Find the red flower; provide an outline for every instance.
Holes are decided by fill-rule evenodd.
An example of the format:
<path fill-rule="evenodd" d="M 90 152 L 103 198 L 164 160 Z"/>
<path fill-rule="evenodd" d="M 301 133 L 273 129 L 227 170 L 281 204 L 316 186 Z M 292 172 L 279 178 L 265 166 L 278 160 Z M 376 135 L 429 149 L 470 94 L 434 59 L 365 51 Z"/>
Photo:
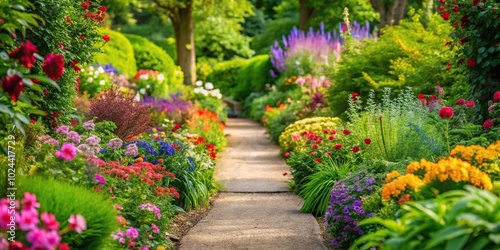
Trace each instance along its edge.
<path fill-rule="evenodd" d="M 107 42 L 111 41 L 110 40 L 110 37 L 107 35 L 103 35 L 102 39 Z"/>
<path fill-rule="evenodd" d="M 284 155 L 286 158 L 290 157 L 290 153 L 289 152 L 285 152 Z"/>
<path fill-rule="evenodd" d="M 85 8 L 83 9 L 88 9 L 90 6 L 90 2 L 83 2 L 81 5 L 81 7 Z"/>
<path fill-rule="evenodd" d="M 353 152 L 356 153 L 360 151 L 360 150 L 359 146 L 354 146 L 352 149 Z"/>
<path fill-rule="evenodd" d="M 318 145 L 315 144 L 310 147 L 314 150 L 318 149 Z"/>
<path fill-rule="evenodd" d="M 367 138 L 364 139 L 365 144 L 370 145 L 371 143 L 371 139 Z"/>
<path fill-rule="evenodd" d="M 314 161 L 318 163 L 321 163 L 321 159 L 319 158 L 315 158 L 315 160 Z"/>
<path fill-rule="evenodd" d="M 104 6 L 100 6 L 99 9 L 100 11 L 105 12 L 107 11 L 107 8 Z"/>
<path fill-rule="evenodd" d="M 315 152 L 311 152 L 312 157 L 313 156 L 316 156 L 318 154 Z"/>
<path fill-rule="evenodd" d="M 445 106 L 443 107 L 439 110 L 439 116 L 443 119 L 448 119 L 453 117 L 454 113 L 454 112 L 453 108 Z"/>
<path fill-rule="evenodd" d="M 333 140 L 336 138 L 332 135 L 331 134 L 328 138 L 328 140 Z"/>
<path fill-rule="evenodd" d="M 475 60 L 471 58 L 470 57 L 467 61 L 467 65 L 471 68 L 473 68 L 476 64 Z"/>
<path fill-rule="evenodd" d="M 172 132 L 176 132 L 177 130 L 181 128 L 181 124 L 177 123 L 175 123 L 173 129 L 172 127 Z"/>
<path fill-rule="evenodd" d="M 480 1 L 478 0 L 473 0 L 472 3 L 474 6 L 477 6 Z"/>
<path fill-rule="evenodd" d="M 445 0 L 440 0 L 440 3 L 443 4 L 447 1 Z"/>
<path fill-rule="evenodd" d="M 459 38 L 460 43 L 463 44 L 469 41 L 468 40 L 467 38 L 466 38 Z"/>
<path fill-rule="evenodd" d="M 443 12 L 445 10 L 445 6 L 440 6 L 438 10 L 439 12 Z"/>
<path fill-rule="evenodd" d="M 10 96 L 12 101 L 17 102 L 18 99 L 21 93 L 24 89 L 24 85 L 22 81 L 22 78 L 17 75 L 13 75 L 9 76 L 6 76 L 6 77 L 2 79 L 2 83 L 1 86 L 4 92 L 5 92 Z"/>
<path fill-rule="evenodd" d="M 465 99 L 459 99 L 456 101 L 456 105 L 461 106 L 461 105 L 465 105 L 466 102 Z"/>
<path fill-rule="evenodd" d="M 331 153 L 330 151 L 326 153 L 330 156 L 332 156 L 332 152 Z"/>
<path fill-rule="evenodd" d="M 442 15 L 443 20 L 448 21 L 449 19 L 449 12 L 444 12 Z"/>
<path fill-rule="evenodd" d="M 343 132 L 344 135 L 349 135 L 351 133 L 350 130 L 344 129 Z"/>
<path fill-rule="evenodd" d="M 418 99 L 423 100 L 421 99 L 425 99 L 425 95 L 423 94 L 418 94 L 417 98 L 418 96 Z"/>
<path fill-rule="evenodd" d="M 500 91 L 496 91 L 493 96 L 493 99 L 494 103 L 499 103 L 500 101 Z"/>
<path fill-rule="evenodd" d="M 447 46 L 451 45 L 451 41 L 447 41 L 447 43 L 446 41 L 444 45 Z"/>
<path fill-rule="evenodd" d="M 449 62 L 448 61 L 446 69 L 444 70 L 448 72 L 449 70 L 450 72 L 451 67 L 451 63 Z"/>
<path fill-rule="evenodd" d="M 329 134 L 329 130 L 328 129 L 324 129 L 323 133 L 324 131 L 324 134 Z"/>
<path fill-rule="evenodd" d="M 475 106 L 475 104 L 473 100 L 468 100 L 465 104 L 466 106 L 470 108 L 474 108 Z"/>
<path fill-rule="evenodd" d="M 38 52 L 36 47 L 28 40 L 28 41 L 20 43 L 20 46 L 9 53 L 9 57 L 12 59 L 17 59 L 24 67 L 28 68 L 28 69 L 32 67 L 36 61 L 35 55 L 33 54 Z"/>
<path fill-rule="evenodd" d="M 359 96 L 359 93 L 355 92 L 353 92 L 351 96 L 353 101 L 356 101 Z"/>
<path fill-rule="evenodd" d="M 82 78 L 78 77 L 76 79 L 75 87 L 75 91 L 78 92 L 79 90 L 79 88 L 81 84 L 81 79 Z"/>
<path fill-rule="evenodd" d="M 82 35 L 79 36 L 79 37 L 81 41 L 84 41 L 85 39 L 86 38 Z"/>
<path fill-rule="evenodd" d="M 67 23 L 72 24 L 72 21 L 70 17 L 68 16 L 66 16 L 65 19 Z"/>
<path fill-rule="evenodd" d="M 494 124 L 491 119 L 486 120 L 483 124 L 483 129 L 486 130 L 487 130 L 494 126 Z"/>
<path fill-rule="evenodd" d="M 460 7 L 459 6 L 455 6 L 453 10 L 458 13 L 460 9 Z"/>
<path fill-rule="evenodd" d="M 64 60 L 62 55 L 58 54 L 49 54 L 49 55 L 45 57 L 45 60 L 42 66 L 42 68 L 46 75 L 53 80 L 56 81 L 63 75 L 64 71 Z"/>
<path fill-rule="evenodd" d="M 342 148 L 342 144 L 336 144 L 334 147 L 334 149 L 341 149 Z"/>
<path fill-rule="evenodd" d="M 78 61 L 74 60 L 70 62 L 71 67 L 75 70 L 75 72 L 79 73 L 81 70 L 77 65 L 78 63 Z"/>

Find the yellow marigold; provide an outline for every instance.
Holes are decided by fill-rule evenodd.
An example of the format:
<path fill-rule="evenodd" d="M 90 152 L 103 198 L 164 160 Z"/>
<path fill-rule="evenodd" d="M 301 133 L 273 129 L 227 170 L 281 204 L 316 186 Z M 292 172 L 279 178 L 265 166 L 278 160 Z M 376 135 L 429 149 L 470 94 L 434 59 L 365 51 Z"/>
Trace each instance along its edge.
<path fill-rule="evenodd" d="M 395 170 L 393 170 L 393 171 L 387 174 L 385 179 L 385 183 L 389 183 L 391 181 L 395 178 L 401 176 L 399 172 Z"/>
<path fill-rule="evenodd" d="M 423 170 L 426 171 L 431 168 L 435 165 L 435 163 L 427 161 L 428 160 L 423 159 L 419 162 L 412 162 L 407 166 L 406 173 L 408 173 L 413 174 L 419 170 Z"/>
<path fill-rule="evenodd" d="M 471 164 L 460 159 L 450 157 L 439 160 L 437 164 L 432 168 L 427 171 L 424 177 L 424 182 L 429 183 L 436 180 L 443 182 L 447 180 L 451 180 L 455 182 L 467 182 L 477 187 L 483 188 L 488 190 L 492 188 L 492 185 L 490 177 L 479 169 Z"/>
<path fill-rule="evenodd" d="M 412 174 L 407 174 L 398 177 L 390 182 L 384 185 L 382 189 L 382 198 L 385 200 L 390 200 L 392 196 L 393 197 L 397 197 L 404 191 L 409 187 L 413 189 L 413 191 L 418 191 L 424 184 L 424 183 L 421 179 L 416 176 Z"/>
<path fill-rule="evenodd" d="M 457 145 L 454 149 L 451 150 L 450 155 L 452 157 L 456 157 L 462 159 L 462 160 L 470 162 L 473 157 L 475 153 L 475 148 L 477 147 L 476 145 L 472 146 Z"/>
<path fill-rule="evenodd" d="M 497 141 L 495 142 L 497 143 L 494 143 L 488 146 L 487 149 L 491 151 L 493 151 L 499 154 L 500 154 L 500 140 L 499 140 Z"/>

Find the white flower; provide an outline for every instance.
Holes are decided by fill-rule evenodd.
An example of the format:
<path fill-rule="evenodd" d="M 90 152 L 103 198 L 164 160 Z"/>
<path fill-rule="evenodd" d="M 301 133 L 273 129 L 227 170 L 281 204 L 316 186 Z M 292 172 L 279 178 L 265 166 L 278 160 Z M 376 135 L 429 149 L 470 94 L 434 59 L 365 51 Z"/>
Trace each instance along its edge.
<path fill-rule="evenodd" d="M 211 90 L 215 87 L 214 86 L 212 83 L 208 82 L 205 84 L 205 89 L 210 90 Z"/>
<path fill-rule="evenodd" d="M 139 92 L 140 94 L 145 95 L 146 91 L 146 89 L 142 88 L 141 88 Z"/>
<path fill-rule="evenodd" d="M 142 74 L 142 76 L 141 74 L 139 78 L 145 80 L 146 80 L 150 77 L 146 74 Z"/>
<path fill-rule="evenodd" d="M 199 87 L 203 86 L 203 82 L 200 80 L 199 80 L 195 82 L 195 86 Z"/>
<path fill-rule="evenodd" d="M 200 92 L 202 95 L 207 96 L 208 96 L 208 91 L 204 89 L 201 89 Z"/>
<path fill-rule="evenodd" d="M 194 93 L 198 94 L 201 93 L 202 88 L 195 88 L 194 91 Z"/>
<path fill-rule="evenodd" d="M 157 79 L 157 80 L 162 81 L 164 81 L 165 78 L 163 74 L 158 74 Z"/>
<path fill-rule="evenodd" d="M 105 81 L 103 80 L 102 80 L 98 83 L 103 86 L 105 85 Z"/>
<path fill-rule="evenodd" d="M 87 80 L 87 82 L 91 83 L 91 81 L 92 83 L 94 79 L 91 77 L 90 76 Z"/>
<path fill-rule="evenodd" d="M 135 101 L 139 102 L 140 101 L 140 97 L 139 93 L 137 93 L 134 98 L 134 102 Z"/>
<path fill-rule="evenodd" d="M 97 70 L 97 72 L 102 73 L 104 73 L 105 72 L 103 68 L 104 67 L 99 67 Z"/>
<path fill-rule="evenodd" d="M 222 94 L 221 93 L 217 93 L 216 97 L 219 99 L 223 98 L 222 97 Z"/>
<path fill-rule="evenodd" d="M 89 66 L 89 71 L 94 71 L 94 67 L 93 66 Z"/>
<path fill-rule="evenodd" d="M 149 89 L 151 87 L 148 83 L 148 85 L 146 85 L 146 89 Z"/>

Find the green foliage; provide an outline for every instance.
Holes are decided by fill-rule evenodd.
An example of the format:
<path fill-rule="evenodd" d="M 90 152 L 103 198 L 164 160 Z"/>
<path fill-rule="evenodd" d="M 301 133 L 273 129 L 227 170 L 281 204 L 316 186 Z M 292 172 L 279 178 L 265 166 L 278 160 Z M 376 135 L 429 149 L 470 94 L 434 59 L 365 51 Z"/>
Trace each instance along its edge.
<path fill-rule="evenodd" d="M 451 2 L 444 2 L 442 14 L 443 18 L 447 16 L 447 20 L 456 27 L 451 33 L 452 43 L 452 47 L 458 50 L 456 56 L 453 61 L 460 71 L 466 78 L 471 87 L 470 92 L 470 96 L 479 101 L 476 108 L 481 111 L 477 114 L 480 118 L 487 119 L 488 114 L 487 112 L 488 108 L 487 101 L 491 98 L 491 94 L 500 89 L 500 48 L 498 45 L 500 41 L 500 35 L 496 32 L 490 32 L 493 30 L 498 30 L 500 23 L 498 16 L 498 9 L 500 5 L 498 1 L 490 0 L 486 1 L 470 1 L 460 0 Z"/>
<path fill-rule="evenodd" d="M 293 27 L 298 25 L 298 15 L 293 17 L 281 18 L 273 20 L 268 22 L 265 29 L 258 35 L 253 38 L 251 44 L 251 48 L 256 51 L 257 54 L 265 54 L 270 52 L 270 46 L 277 40 L 281 41 L 281 37 L 289 34 Z"/>
<path fill-rule="evenodd" d="M 356 166 L 347 162 L 340 163 L 329 157 L 325 157 L 324 161 L 318 164 L 316 172 L 304 178 L 306 183 L 299 194 L 304 198 L 304 203 L 301 208 L 301 212 L 311 213 L 316 216 L 320 216 L 324 215 L 328 207 L 330 199 L 330 194 L 335 183 L 342 178 L 346 177 L 348 173 L 353 173 L 357 168 Z"/>
<path fill-rule="evenodd" d="M 134 56 L 136 61 L 137 69 L 156 70 L 164 74 L 168 80 L 173 76 L 175 67 L 174 63 L 170 56 L 162 49 L 151 42 L 146 38 L 135 35 L 127 34 L 125 35 L 132 45 L 134 52 Z"/>
<path fill-rule="evenodd" d="M 292 112 L 289 112 L 287 109 L 277 108 L 265 112 L 263 120 L 265 126 L 268 134 L 270 135 L 270 139 L 274 142 L 278 143 L 280 136 L 287 126 L 297 121 L 298 117 Z"/>
<path fill-rule="evenodd" d="M 308 23 L 310 26 L 317 27 L 323 22 L 326 30 L 331 30 L 340 28 L 336 25 L 340 22 L 343 22 L 343 16 L 344 8 L 348 8 L 349 12 L 349 19 L 363 24 L 368 21 L 372 23 L 377 21 L 379 18 L 379 13 L 375 11 L 368 1 L 347 0 L 343 1 L 329 0 L 308 0 L 307 3 L 308 7 L 315 9 Z"/>
<path fill-rule="evenodd" d="M 133 76 L 137 72 L 136 61 L 134 57 L 134 51 L 131 44 L 127 38 L 123 34 L 119 32 L 107 29 L 100 29 L 99 31 L 102 35 L 106 34 L 110 37 L 110 41 L 107 45 L 102 48 L 105 53 L 99 53 L 95 54 L 94 59 L 99 63 L 103 65 L 109 63 L 111 64 L 122 73 L 130 77 Z"/>
<path fill-rule="evenodd" d="M 292 151 L 296 151 L 305 146 L 303 140 L 293 140 L 292 136 L 296 136 L 301 135 L 302 132 L 313 132 L 316 134 L 323 134 L 325 129 L 327 130 L 335 129 L 340 126 L 341 121 L 339 118 L 333 117 L 314 117 L 300 120 L 286 127 L 279 137 L 279 143 L 281 150 L 285 152 Z"/>
<path fill-rule="evenodd" d="M 417 202 L 407 202 L 402 205 L 403 212 L 398 220 L 384 220 L 377 217 L 367 219 L 359 223 L 360 225 L 379 224 L 385 227 L 375 232 L 363 236 L 353 245 L 348 249 L 369 249 L 373 246 L 378 246 L 382 249 L 454 249 L 496 249 L 500 244 L 498 223 L 500 223 L 500 203 L 497 196 L 487 191 L 478 189 L 467 185 L 464 190 L 457 190 L 444 193 L 434 199 Z"/>
<path fill-rule="evenodd" d="M 87 229 L 80 234 L 73 232 L 66 233 L 62 237 L 62 242 L 68 243 L 71 248 L 80 249 L 113 249 L 110 243 L 112 240 L 110 236 L 113 231 L 117 229 L 116 214 L 113 209 L 113 204 L 103 196 L 83 187 L 56 181 L 52 179 L 47 179 L 39 177 L 30 177 L 26 178 L 19 178 L 17 194 L 20 198 L 24 192 L 29 192 L 35 194 L 40 205 L 40 212 L 52 213 L 61 224 L 61 228 L 68 226 L 68 218 L 73 214 L 81 214 L 85 219 L 87 223 Z"/>
<path fill-rule="evenodd" d="M 409 20 L 403 20 L 400 25 L 385 27 L 382 31 L 382 35 L 376 40 L 365 39 L 360 43 L 353 41 L 347 45 L 341 61 L 336 71 L 332 72 L 333 86 L 330 90 L 328 102 L 334 115 L 343 117 L 347 104 L 344 100 L 349 93 L 358 92 L 362 97 L 366 97 L 372 88 L 381 93 L 386 86 L 395 90 L 402 89 L 408 86 L 412 87 L 415 92 L 424 93 L 432 92 L 434 86 L 439 82 L 443 87 L 462 84 L 460 77 L 453 73 L 446 71 L 447 63 L 453 58 L 453 51 L 443 50 L 443 46 L 452 27 L 445 23 L 436 14 L 430 21 L 427 27 L 423 27 L 419 20 L 419 16 L 415 15 Z"/>
<path fill-rule="evenodd" d="M 266 107 L 277 107 L 284 103 L 290 95 L 288 92 L 272 91 L 268 93 L 255 98 L 248 97 L 246 101 L 252 101 L 247 104 L 246 102 L 245 106 L 248 112 L 248 117 L 256 121 L 261 122 L 266 111 Z"/>
<path fill-rule="evenodd" d="M 211 72 L 207 77 L 207 81 L 214 83 L 215 87 L 220 89 L 221 93 L 226 96 L 230 96 L 232 90 L 238 83 L 238 77 L 240 69 L 249 63 L 249 60 L 236 59 L 234 60 L 226 61 L 216 64 Z"/>
<path fill-rule="evenodd" d="M 173 59 L 174 63 L 177 63 L 177 54 L 176 43 L 175 38 L 171 37 L 168 38 L 160 40 L 152 40 L 152 42 L 162 49 Z"/>
<path fill-rule="evenodd" d="M 374 91 L 371 91 L 365 107 L 362 106 L 362 99 L 358 97 L 355 102 L 351 97 L 349 100 L 350 107 L 348 113 L 353 132 L 361 139 L 366 138 L 371 138 L 371 144 L 367 151 L 367 158 L 376 159 L 382 159 L 388 161 L 400 161 L 409 158 L 413 159 L 430 158 L 438 155 L 442 155 L 446 154 L 447 147 L 445 139 L 447 132 L 445 129 L 446 121 L 429 112 L 414 95 L 411 89 L 404 90 L 395 98 L 391 97 L 391 89 L 385 89 L 380 104 L 376 104 Z"/>
<path fill-rule="evenodd" d="M 272 69 L 272 65 L 269 59 L 269 55 L 261 55 L 249 59 L 247 64 L 242 66 L 239 72 L 237 83 L 232 92 L 232 96 L 236 99 L 234 100 L 242 101 L 252 92 L 261 92 L 265 90 L 266 84 L 270 84 L 274 81 L 270 74 L 270 70 Z"/>

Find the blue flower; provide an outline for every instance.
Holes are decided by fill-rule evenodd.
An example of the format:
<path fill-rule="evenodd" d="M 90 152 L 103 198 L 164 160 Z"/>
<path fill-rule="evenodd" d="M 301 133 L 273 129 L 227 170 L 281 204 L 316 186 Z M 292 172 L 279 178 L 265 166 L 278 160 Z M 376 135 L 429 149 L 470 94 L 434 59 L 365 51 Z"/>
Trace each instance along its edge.
<path fill-rule="evenodd" d="M 189 172 L 194 172 L 195 167 L 194 160 L 192 157 L 188 157 L 188 160 L 190 164 Z"/>
<path fill-rule="evenodd" d="M 106 148 L 101 148 L 101 151 L 100 149 L 99 153 L 104 154 L 106 154 L 108 152 Z"/>
<path fill-rule="evenodd" d="M 171 144 L 167 142 L 159 142 L 160 146 L 160 151 L 162 154 L 169 155 L 173 155 L 175 152 L 175 148 L 173 148 Z"/>

